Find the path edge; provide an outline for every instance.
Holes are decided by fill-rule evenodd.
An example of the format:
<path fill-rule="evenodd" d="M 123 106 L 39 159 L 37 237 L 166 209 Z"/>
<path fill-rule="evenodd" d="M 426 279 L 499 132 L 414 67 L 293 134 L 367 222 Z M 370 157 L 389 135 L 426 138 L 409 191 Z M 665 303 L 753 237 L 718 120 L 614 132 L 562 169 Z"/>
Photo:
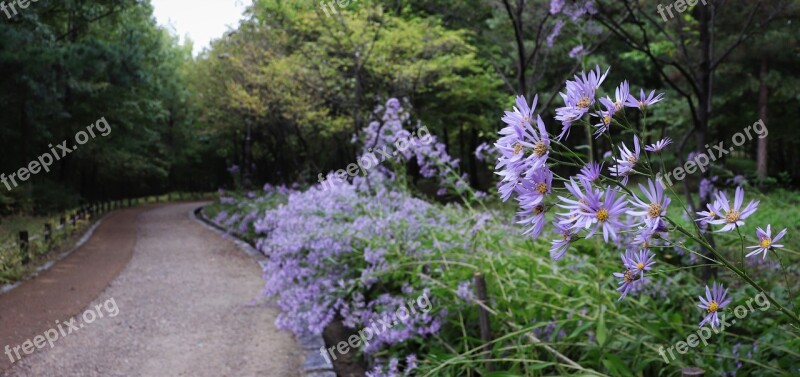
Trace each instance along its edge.
<path fill-rule="evenodd" d="M 294 335 L 304 353 L 304 369 L 303 373 L 305 377 L 338 377 L 333 369 L 333 365 L 328 357 L 324 357 L 321 351 L 325 349 L 325 343 L 322 335 L 316 335 L 309 333 L 298 336 Z M 209 219 L 205 214 L 204 210 L 207 205 L 203 205 L 190 211 L 188 216 L 206 228 L 213 231 L 222 237 L 231 241 L 244 252 L 257 260 L 263 271 L 264 263 L 269 259 L 264 254 L 255 249 L 253 245 L 235 235 L 228 232 L 223 228 Z"/>
<path fill-rule="evenodd" d="M 31 273 L 25 276 L 20 280 L 16 282 L 4 285 L 0 289 L 0 295 L 6 294 L 24 283 L 33 279 L 51 268 L 59 262 L 70 255 L 84 245 L 93 235 L 96 230 L 108 216 L 109 216 L 117 211 L 113 211 L 103 215 L 89 228 L 73 246 L 73 247 L 61 253 L 54 259 L 38 267 Z"/>

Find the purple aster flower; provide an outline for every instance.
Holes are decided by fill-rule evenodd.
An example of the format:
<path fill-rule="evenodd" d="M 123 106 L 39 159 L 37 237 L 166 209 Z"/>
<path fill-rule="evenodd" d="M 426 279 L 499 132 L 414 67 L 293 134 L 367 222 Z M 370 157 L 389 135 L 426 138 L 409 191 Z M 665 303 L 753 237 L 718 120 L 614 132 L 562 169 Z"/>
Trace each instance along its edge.
<path fill-rule="evenodd" d="M 608 131 L 610 128 L 614 114 L 616 108 L 613 102 L 608 98 L 601 98 L 600 101 L 603 106 L 607 109 L 604 111 L 599 111 L 592 115 L 600 119 L 600 123 L 594 124 L 597 129 L 594 134 L 595 137 L 598 138 L 604 133 Z"/>
<path fill-rule="evenodd" d="M 471 283 L 468 279 L 459 283 L 456 293 L 458 297 L 468 302 L 474 300 L 474 296 Z"/>
<path fill-rule="evenodd" d="M 701 222 L 699 223 L 707 225 L 714 220 L 719 219 L 719 215 L 716 211 L 712 203 L 706 203 L 707 211 L 695 212 L 701 217 L 694 221 Z"/>
<path fill-rule="evenodd" d="M 562 258 L 568 250 L 573 238 L 574 234 L 570 226 L 566 225 L 560 223 L 558 218 L 553 224 L 554 226 L 553 233 L 559 234 L 560 238 L 551 241 L 551 245 L 550 254 L 553 260 L 556 261 Z"/>
<path fill-rule="evenodd" d="M 604 241 L 608 242 L 610 238 L 616 240 L 618 231 L 625 225 L 620 221 L 621 215 L 625 213 L 628 209 L 626 205 L 625 194 L 618 195 L 618 189 L 609 187 L 605 192 L 603 201 L 600 201 L 595 198 L 586 196 L 592 201 L 585 203 L 580 203 L 582 208 L 587 214 L 588 221 L 585 227 L 591 229 L 586 238 L 593 236 L 596 232 L 602 228 Z"/>
<path fill-rule="evenodd" d="M 634 151 L 631 151 L 627 146 L 623 144 L 619 147 L 621 158 L 616 160 L 617 164 L 611 167 L 610 171 L 612 176 L 621 177 L 623 185 L 627 185 L 629 176 L 634 172 L 634 168 L 639 160 L 641 151 L 638 136 L 634 135 Z"/>
<path fill-rule="evenodd" d="M 551 32 L 548 36 L 546 40 L 547 46 L 551 48 L 553 47 L 556 39 L 560 34 L 563 27 L 567 22 L 562 19 L 556 20 L 556 22 Z M 557 1 L 559 0 L 555 0 L 553 1 Z M 565 1 L 561 0 L 560 1 Z"/>
<path fill-rule="evenodd" d="M 551 192 L 552 186 L 553 173 L 545 166 L 534 171 L 529 177 L 521 179 L 521 184 L 517 186 L 517 199 L 520 203 L 520 207 L 525 211 L 529 211 L 534 207 L 542 202 L 545 196 Z"/>
<path fill-rule="evenodd" d="M 614 103 L 615 107 L 615 112 L 623 109 L 630 96 L 629 85 L 628 80 L 624 80 L 615 90 L 615 99 Z"/>
<path fill-rule="evenodd" d="M 771 235 L 771 224 L 767 224 L 766 232 L 761 228 L 757 228 L 756 233 L 759 240 L 759 245 L 753 246 L 749 246 L 748 249 L 756 249 L 745 256 L 748 257 L 763 253 L 763 258 L 765 259 L 769 250 L 777 248 L 782 248 L 783 244 L 776 244 L 775 242 L 779 241 L 786 233 L 788 229 L 784 229 L 777 234 L 773 239 Z"/>
<path fill-rule="evenodd" d="M 565 0 L 551 0 L 550 5 L 550 13 L 554 15 L 555 15 L 561 12 L 565 5 Z"/>
<path fill-rule="evenodd" d="M 569 58 L 575 59 L 583 56 L 587 54 L 582 43 L 573 47 L 568 54 Z"/>
<path fill-rule="evenodd" d="M 557 223 L 564 225 L 571 225 L 572 228 L 587 228 L 591 225 L 593 220 L 589 211 L 584 208 L 590 203 L 599 203 L 602 192 L 598 189 L 594 189 L 588 181 L 580 179 L 580 183 L 584 190 L 578 185 L 572 177 L 569 182 L 565 182 L 565 188 L 571 193 L 575 200 L 560 196 L 558 197 L 560 201 L 557 205 L 562 208 L 567 209 L 568 213 L 560 213 L 560 218 Z"/>
<path fill-rule="evenodd" d="M 697 306 L 706 310 L 708 313 L 698 326 L 702 327 L 705 323 L 710 323 L 714 328 L 719 327 L 720 322 L 718 316 L 718 311 L 724 308 L 730 303 L 732 299 L 727 297 L 728 290 L 726 288 L 723 292 L 723 286 L 715 282 L 710 290 L 706 285 L 706 298 L 699 296 L 701 303 Z"/>
<path fill-rule="evenodd" d="M 656 228 L 659 224 L 661 217 L 666 215 L 666 210 L 671 201 L 669 197 L 664 194 L 664 187 L 662 181 L 654 181 L 648 178 L 648 189 L 640 184 L 639 187 L 642 193 L 647 197 L 648 201 L 643 201 L 634 195 L 631 200 L 631 204 L 639 209 L 629 211 L 628 214 L 634 216 L 641 216 L 645 218 L 645 223 L 652 228 Z"/>
<path fill-rule="evenodd" d="M 595 162 L 590 162 L 580 169 L 580 173 L 576 175 L 578 179 L 583 180 L 590 182 L 594 182 L 598 181 L 601 175 L 602 165 Z"/>
<path fill-rule="evenodd" d="M 628 270 L 639 274 L 640 278 L 644 278 L 644 272 L 652 270 L 652 265 L 655 264 L 654 257 L 655 257 L 650 251 L 645 249 L 638 252 L 632 252 L 628 251 L 623 255 L 621 255 L 623 263 Z"/>
<path fill-rule="evenodd" d="M 635 271 L 627 269 L 624 273 L 613 273 L 613 277 L 614 276 L 620 279 L 620 287 L 616 290 L 621 293 L 621 295 L 617 301 L 621 301 L 631 290 L 635 290 L 637 283 L 641 277 Z"/>
<path fill-rule="evenodd" d="M 718 232 L 731 231 L 737 227 L 745 225 L 744 220 L 756 211 L 759 203 L 759 201 L 752 200 L 742 209 L 744 197 L 744 190 L 740 187 L 736 188 L 734 202 L 730 203 L 725 192 L 721 192 L 717 194 L 717 199 L 714 204 L 717 214 L 721 218 L 709 221 L 707 223 L 718 225 L 726 224 Z M 725 215 L 721 215 L 724 211 Z"/>
<path fill-rule="evenodd" d="M 547 208 L 544 204 L 540 203 L 528 209 L 523 209 L 517 213 L 523 219 L 517 222 L 519 224 L 529 225 L 530 227 L 522 233 L 525 235 L 530 234 L 532 238 L 536 239 L 540 236 L 546 222 L 545 215 Z"/>
<path fill-rule="evenodd" d="M 531 169 L 531 162 L 540 162 L 542 156 L 544 156 L 549 148 L 549 138 L 546 143 L 536 134 L 530 122 L 532 109 L 536 106 L 538 96 L 534 98 L 532 103 L 529 107 L 524 97 L 520 96 L 516 99 L 517 105 L 512 112 L 506 111 L 502 120 L 508 125 L 499 131 L 501 137 L 495 145 L 500 155 L 495 169 L 502 178 L 499 184 L 499 191 L 503 201 L 509 200 L 519 182 L 520 176 L 525 172 Z M 525 158 L 525 150 L 534 150 L 533 158 Z M 544 127 L 542 123 L 540 130 Z"/>
<path fill-rule="evenodd" d="M 645 91 L 642 89 L 640 89 L 640 96 L 638 100 L 634 96 L 630 96 L 626 101 L 625 106 L 635 108 L 639 108 L 642 112 L 646 111 L 648 107 L 653 105 L 661 101 L 664 97 L 664 93 L 661 93 L 656 96 L 655 94 L 655 90 L 651 91 L 649 95 L 645 95 Z"/>
<path fill-rule="evenodd" d="M 536 124 L 537 124 L 538 133 L 534 132 L 532 136 L 532 153 L 527 159 L 529 168 L 526 172 L 526 176 L 529 176 L 534 171 L 542 167 L 546 167 L 546 162 L 549 157 L 550 145 L 551 144 L 550 139 L 543 121 L 541 117 L 537 116 Z"/>
<path fill-rule="evenodd" d="M 654 144 L 649 145 L 645 147 L 645 150 L 651 152 L 656 153 L 660 152 L 667 146 L 672 143 L 672 139 L 668 137 L 658 141 Z"/>
<path fill-rule="evenodd" d="M 590 107 L 595 104 L 595 95 L 596 91 L 605 79 L 610 69 L 602 74 L 598 65 L 595 70 L 588 73 L 582 72 L 580 77 L 576 74 L 573 80 L 566 80 L 566 93 L 559 93 L 564 101 L 564 106 L 556 109 L 556 119 L 562 122 L 563 127 L 562 132 L 557 139 L 559 140 L 568 136 L 570 127 L 573 122 L 579 119 L 588 112 Z"/>

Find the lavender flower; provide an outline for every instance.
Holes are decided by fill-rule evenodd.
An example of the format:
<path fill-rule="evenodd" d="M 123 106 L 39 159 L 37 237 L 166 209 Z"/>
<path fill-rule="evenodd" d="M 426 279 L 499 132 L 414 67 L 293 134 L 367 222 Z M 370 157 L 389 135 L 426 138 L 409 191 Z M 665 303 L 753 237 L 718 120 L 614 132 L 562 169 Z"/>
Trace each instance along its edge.
<path fill-rule="evenodd" d="M 631 252 L 627 251 L 622 257 L 623 263 L 628 270 L 639 274 L 640 278 L 644 278 L 644 272 L 652 270 L 652 265 L 655 264 L 654 258 L 655 256 L 648 250 L 641 250 L 638 252 Z"/>
<path fill-rule="evenodd" d="M 573 80 L 566 80 L 566 93 L 559 93 L 564 101 L 564 106 L 556 109 L 556 119 L 562 122 L 563 127 L 562 132 L 557 139 L 560 140 L 567 137 L 572 123 L 587 114 L 590 108 L 595 102 L 595 95 L 596 91 L 605 79 L 609 70 L 602 74 L 598 65 L 595 71 L 582 72 L 580 77 L 576 74 Z"/>
<path fill-rule="evenodd" d="M 608 131 L 611 125 L 614 114 L 616 108 L 613 102 L 608 98 L 601 98 L 600 101 L 603 106 L 607 109 L 604 111 L 599 111 L 592 115 L 600 119 L 600 123 L 594 124 L 597 129 L 594 134 L 595 137 L 598 138 L 603 134 Z"/>
<path fill-rule="evenodd" d="M 651 228 L 655 229 L 659 224 L 661 217 L 666 215 L 666 210 L 671 201 L 669 197 L 664 194 L 664 189 L 662 181 L 654 181 L 648 178 L 648 189 L 640 184 L 639 188 L 643 192 L 649 201 L 643 201 L 634 195 L 631 200 L 631 204 L 639 209 L 629 211 L 628 214 L 634 216 L 642 216 L 646 225 Z"/>
<path fill-rule="evenodd" d="M 577 176 L 578 179 L 583 180 L 590 182 L 597 182 L 600 178 L 602 169 L 602 165 L 595 162 L 588 162 L 585 166 L 581 168 L 580 172 Z"/>
<path fill-rule="evenodd" d="M 611 167 L 610 170 L 612 176 L 621 177 L 623 185 L 627 185 L 629 176 L 634 172 L 634 168 L 639 160 L 641 151 L 638 136 L 634 135 L 634 151 L 631 151 L 626 145 L 622 144 L 619 148 L 622 158 L 614 160 L 618 163 Z"/>
<path fill-rule="evenodd" d="M 765 232 L 762 228 L 757 228 L 756 234 L 760 242 L 755 246 L 749 246 L 748 249 L 756 249 L 745 256 L 748 257 L 763 253 L 763 258 L 765 259 L 769 250 L 777 248 L 782 248 L 783 244 L 776 244 L 775 242 L 779 241 L 786 233 L 788 229 L 784 229 L 777 234 L 773 239 L 771 235 L 771 224 L 768 224 Z"/>
<path fill-rule="evenodd" d="M 629 97 L 624 106 L 635 108 L 639 108 L 644 113 L 647 109 L 647 108 L 661 101 L 664 97 L 664 93 L 661 93 L 656 96 L 655 94 L 655 90 L 651 91 L 649 95 L 645 95 L 645 91 L 642 89 L 640 89 L 640 96 L 638 100 L 634 96 Z"/>
<path fill-rule="evenodd" d="M 668 137 L 663 139 L 662 139 L 653 144 L 649 145 L 645 147 L 645 150 L 650 152 L 657 153 L 661 152 L 665 147 L 672 143 L 672 139 Z"/>
<path fill-rule="evenodd" d="M 570 226 L 560 224 L 558 220 L 553 223 L 554 226 L 553 233 L 559 234 L 560 238 L 551 241 L 551 245 L 550 254 L 552 259 L 556 261 L 562 258 L 568 250 L 574 234 Z"/>
<path fill-rule="evenodd" d="M 711 221 L 716 220 L 720 218 L 713 204 L 711 203 L 706 204 L 707 211 L 695 212 L 701 217 L 694 221 L 701 222 L 699 223 L 706 225 L 710 224 Z"/>
<path fill-rule="evenodd" d="M 722 192 L 717 194 L 717 199 L 714 204 L 714 208 L 721 218 L 709 221 L 707 223 L 718 225 L 726 224 L 718 232 L 730 231 L 745 224 L 743 220 L 753 214 L 757 209 L 759 201 L 751 200 L 743 210 L 742 207 L 744 196 L 744 191 L 741 187 L 737 187 L 733 204 L 729 202 L 726 193 Z M 724 212 L 724 216 L 720 215 Z"/>
<path fill-rule="evenodd" d="M 706 286 L 706 295 L 705 300 L 702 296 L 698 296 L 701 302 L 698 307 L 706 310 L 708 314 L 704 318 L 699 325 L 700 327 L 709 322 L 714 328 L 719 327 L 720 322 L 718 316 L 718 311 L 729 305 L 732 299 L 727 297 L 727 289 L 723 291 L 723 286 L 715 282 L 710 290 L 708 286 Z"/>
<path fill-rule="evenodd" d="M 624 80 L 615 90 L 615 99 L 614 103 L 615 107 L 615 111 L 619 111 L 623 109 L 630 96 L 629 85 L 628 80 Z"/>
<path fill-rule="evenodd" d="M 580 180 L 581 187 L 583 185 L 583 191 L 572 177 L 569 182 L 565 182 L 565 188 L 571 193 L 575 200 L 567 198 L 562 196 L 558 196 L 560 201 L 557 205 L 562 208 L 567 209 L 568 213 L 560 213 L 558 223 L 562 225 L 569 225 L 573 228 L 588 228 L 595 220 L 591 215 L 590 211 L 584 207 L 589 203 L 599 203 L 602 193 L 599 189 L 593 189 L 590 183 L 585 180 Z"/>
<path fill-rule="evenodd" d="M 636 272 L 631 270 L 627 270 L 623 273 L 613 273 L 613 277 L 614 276 L 622 280 L 619 281 L 620 287 L 616 290 L 622 294 L 621 295 L 618 300 L 619 301 L 626 297 L 629 292 L 634 289 L 636 284 L 642 276 L 636 274 Z"/>
<path fill-rule="evenodd" d="M 585 211 L 589 220 L 586 226 L 587 229 L 594 225 L 587 236 L 588 238 L 595 234 L 598 230 L 602 229 L 604 241 L 608 243 L 609 237 L 616 240 L 618 231 L 624 226 L 620 219 L 621 215 L 627 211 L 625 196 L 624 194 L 617 196 L 619 190 L 610 187 L 606 189 L 603 202 L 590 196 L 590 200 L 586 203 L 581 203 L 581 209 Z"/>

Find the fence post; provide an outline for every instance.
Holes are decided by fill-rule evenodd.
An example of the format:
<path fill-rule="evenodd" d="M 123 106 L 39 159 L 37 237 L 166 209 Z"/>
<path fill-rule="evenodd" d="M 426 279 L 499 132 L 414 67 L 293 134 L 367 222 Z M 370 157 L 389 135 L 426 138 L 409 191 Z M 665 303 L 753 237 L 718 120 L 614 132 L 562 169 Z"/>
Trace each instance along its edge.
<path fill-rule="evenodd" d="M 482 306 L 478 306 L 479 323 L 481 340 L 485 348 L 484 351 L 491 349 L 490 343 L 492 342 L 491 326 L 488 311 Z M 482 304 L 486 305 L 489 303 L 486 282 L 484 277 L 479 271 L 474 274 L 473 280 L 477 298 Z M 487 372 L 494 372 L 493 364 L 487 360 L 485 365 Z M 491 353 L 485 355 L 484 359 L 491 359 Z"/>
<path fill-rule="evenodd" d="M 690 368 L 686 368 L 682 369 L 682 377 L 703 377 L 705 373 L 703 369 L 697 368 L 692 368 L 694 367 Z"/>
<path fill-rule="evenodd" d="M 45 223 L 44 226 L 44 239 L 47 244 L 49 244 L 52 240 L 52 236 L 51 238 L 52 232 L 52 227 L 50 223 Z"/>
<path fill-rule="evenodd" d="M 28 231 L 24 230 L 19 232 L 19 241 L 20 251 L 22 258 L 22 264 L 28 264 L 30 260 L 29 253 L 29 235 Z"/>

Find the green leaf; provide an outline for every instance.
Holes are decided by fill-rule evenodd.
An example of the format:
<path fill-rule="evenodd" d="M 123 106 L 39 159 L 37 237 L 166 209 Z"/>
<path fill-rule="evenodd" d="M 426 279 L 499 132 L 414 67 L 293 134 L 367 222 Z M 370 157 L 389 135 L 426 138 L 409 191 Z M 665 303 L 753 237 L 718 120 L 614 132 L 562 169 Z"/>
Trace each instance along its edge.
<path fill-rule="evenodd" d="M 606 343 L 607 337 L 607 328 L 605 323 L 604 314 L 605 307 L 601 305 L 600 310 L 599 318 L 598 320 L 596 330 L 596 339 L 598 343 L 601 347 Z"/>

